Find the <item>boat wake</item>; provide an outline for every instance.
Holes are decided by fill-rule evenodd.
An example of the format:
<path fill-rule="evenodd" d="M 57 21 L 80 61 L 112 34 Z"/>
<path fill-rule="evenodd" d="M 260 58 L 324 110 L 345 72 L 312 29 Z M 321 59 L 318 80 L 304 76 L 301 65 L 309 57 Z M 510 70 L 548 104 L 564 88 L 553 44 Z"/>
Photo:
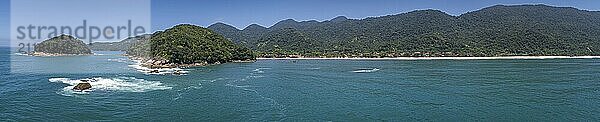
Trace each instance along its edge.
<path fill-rule="evenodd" d="M 62 95 L 69 96 L 76 94 L 88 94 L 95 91 L 107 91 L 130 92 L 144 92 L 156 90 L 164 90 L 173 88 L 165 85 L 158 81 L 147 81 L 143 79 L 138 79 L 134 77 L 127 77 L 109 78 L 95 77 L 97 78 L 85 79 L 81 79 L 59 78 L 50 78 L 49 81 L 55 83 L 63 83 L 69 85 L 65 87 L 58 93 Z M 83 80 L 88 81 L 92 87 L 86 90 L 78 91 L 73 90 L 74 86 L 78 84 L 83 82 Z"/>
<path fill-rule="evenodd" d="M 358 73 L 367 73 L 379 71 L 381 69 L 375 68 L 371 69 L 361 69 L 353 71 L 351 72 Z"/>

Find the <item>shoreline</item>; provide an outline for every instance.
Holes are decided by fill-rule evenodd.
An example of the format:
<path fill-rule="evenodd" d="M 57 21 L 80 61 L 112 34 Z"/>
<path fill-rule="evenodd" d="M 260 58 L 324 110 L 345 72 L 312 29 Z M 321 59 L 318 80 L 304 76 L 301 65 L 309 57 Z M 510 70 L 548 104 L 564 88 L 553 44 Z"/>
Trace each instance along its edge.
<path fill-rule="evenodd" d="M 32 52 L 34 53 L 22 54 L 23 55 L 31 56 L 40 57 L 52 57 L 67 56 L 84 56 L 95 55 L 94 53 L 88 54 L 68 54 L 52 53 L 36 52 Z"/>
<path fill-rule="evenodd" d="M 498 57 L 404 57 L 382 58 L 255 58 L 258 60 L 492 60 L 511 59 L 593 59 L 597 58 L 600 59 L 600 56 L 500 56 Z"/>

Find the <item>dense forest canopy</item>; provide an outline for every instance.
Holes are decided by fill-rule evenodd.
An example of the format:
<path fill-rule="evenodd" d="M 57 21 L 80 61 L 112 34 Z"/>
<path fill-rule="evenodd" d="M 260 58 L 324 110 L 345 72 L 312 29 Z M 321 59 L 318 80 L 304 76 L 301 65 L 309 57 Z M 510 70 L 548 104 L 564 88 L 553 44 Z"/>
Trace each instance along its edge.
<path fill-rule="evenodd" d="M 568 7 L 555 7 L 544 5 L 515 5 L 511 6 L 497 5 L 456 16 L 452 16 L 437 10 L 420 10 L 393 15 L 360 19 L 351 19 L 341 16 L 328 21 L 306 21 L 298 22 L 291 19 L 283 20 L 268 28 L 257 25 L 251 25 L 241 31 L 224 23 L 216 23 L 207 28 L 223 35 L 228 39 L 257 51 L 264 57 L 298 55 L 317 57 L 387 57 L 410 56 L 501 56 L 524 55 L 600 55 L 600 12 L 580 10 Z"/>
<path fill-rule="evenodd" d="M 127 50 L 127 54 L 133 56 L 147 58 L 155 60 L 163 60 L 167 63 L 185 64 L 202 63 L 206 63 L 210 64 L 217 63 L 222 63 L 241 60 L 241 61 L 248 60 L 253 60 L 256 58 L 254 54 L 250 49 L 237 45 L 218 34 L 208 29 L 193 25 L 185 24 L 180 24 L 164 31 L 155 32 L 150 38 L 142 38 L 135 43 Z"/>
<path fill-rule="evenodd" d="M 37 52 L 51 54 L 72 54 L 76 55 L 83 54 L 92 54 L 92 53 L 89 47 L 81 40 L 69 35 L 60 35 L 44 41 L 36 45 L 35 44 L 34 51 Z"/>

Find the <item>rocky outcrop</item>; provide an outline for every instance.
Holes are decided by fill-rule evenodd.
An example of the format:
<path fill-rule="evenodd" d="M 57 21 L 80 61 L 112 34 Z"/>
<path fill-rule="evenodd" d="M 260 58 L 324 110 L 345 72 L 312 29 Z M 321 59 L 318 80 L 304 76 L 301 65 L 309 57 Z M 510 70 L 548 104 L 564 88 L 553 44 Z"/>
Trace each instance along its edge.
<path fill-rule="evenodd" d="M 72 89 L 75 90 L 86 90 L 92 88 L 91 84 L 86 82 L 82 82 L 84 83 L 79 83 Z"/>

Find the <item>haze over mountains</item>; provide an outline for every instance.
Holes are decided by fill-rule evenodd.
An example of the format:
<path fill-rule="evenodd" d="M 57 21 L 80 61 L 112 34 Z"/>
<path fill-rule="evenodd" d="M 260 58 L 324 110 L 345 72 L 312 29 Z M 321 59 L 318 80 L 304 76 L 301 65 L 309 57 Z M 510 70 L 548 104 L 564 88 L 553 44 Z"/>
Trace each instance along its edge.
<path fill-rule="evenodd" d="M 287 55 L 322 56 L 347 57 L 384 57 L 407 56 L 496 56 L 519 55 L 600 55 L 600 12 L 580 10 L 568 7 L 556 7 L 544 5 L 497 5 L 456 16 L 452 16 L 438 10 L 420 10 L 393 15 L 360 19 L 349 19 L 342 16 L 326 21 L 305 21 L 299 22 L 291 19 L 283 20 L 268 28 L 257 25 L 251 25 L 241 30 L 227 24 L 217 23 L 207 27 L 234 42 L 246 46 L 254 50 L 261 52 L 261 56 Z"/>
<path fill-rule="evenodd" d="M 133 44 L 141 40 L 147 40 L 153 35 L 151 34 L 145 34 L 143 35 L 132 37 L 127 38 L 118 42 L 95 42 L 90 45 L 90 47 L 92 50 L 101 51 L 125 51 L 129 49 Z"/>

